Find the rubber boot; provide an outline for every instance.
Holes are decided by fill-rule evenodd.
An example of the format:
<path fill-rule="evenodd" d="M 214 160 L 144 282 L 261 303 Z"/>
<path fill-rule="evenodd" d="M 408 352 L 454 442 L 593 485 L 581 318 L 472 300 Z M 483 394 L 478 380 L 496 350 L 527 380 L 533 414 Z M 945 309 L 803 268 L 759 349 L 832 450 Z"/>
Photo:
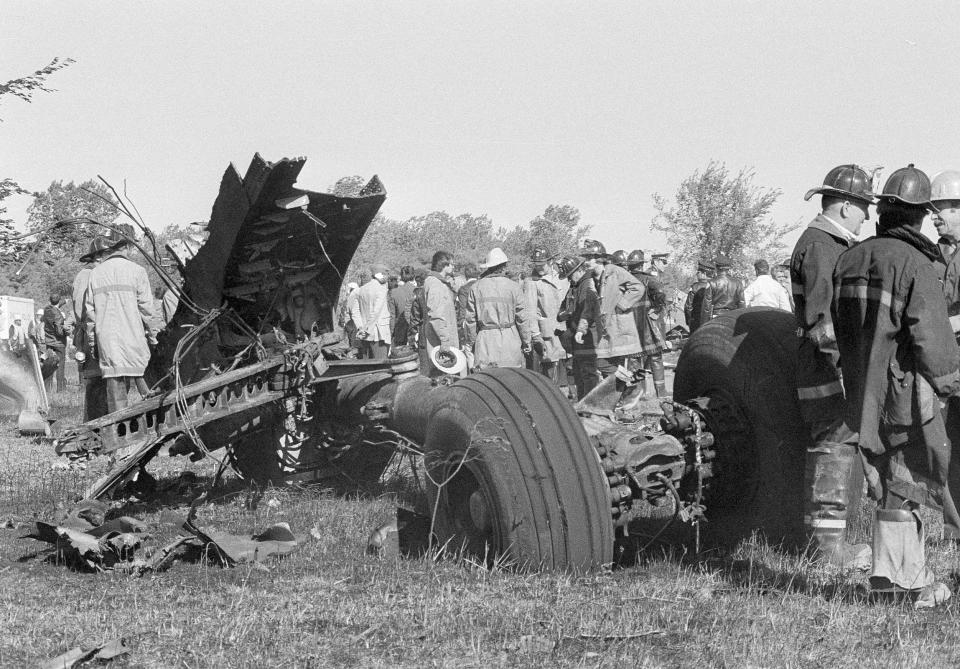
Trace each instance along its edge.
<path fill-rule="evenodd" d="M 936 583 L 932 571 L 926 566 L 923 525 L 915 511 L 904 509 L 877 509 L 873 533 L 873 564 L 870 580 L 871 594 L 877 597 L 897 598 L 904 597 L 913 600 L 918 608 L 935 606 L 948 600 L 951 592 L 943 583 Z"/>
<path fill-rule="evenodd" d="M 662 398 L 666 396 L 665 375 L 665 371 L 662 354 L 650 355 L 648 359 L 649 368 L 654 382 L 655 391 L 658 398 Z"/>
<path fill-rule="evenodd" d="M 856 446 L 822 440 L 806 452 L 804 523 L 814 558 L 839 567 L 863 570 L 869 569 L 871 562 L 871 548 L 865 544 L 850 545 L 846 540 L 847 525 L 853 499 L 859 502 L 860 492 L 850 487 L 856 480 L 862 487 L 862 476 L 857 476 L 860 463 Z"/>

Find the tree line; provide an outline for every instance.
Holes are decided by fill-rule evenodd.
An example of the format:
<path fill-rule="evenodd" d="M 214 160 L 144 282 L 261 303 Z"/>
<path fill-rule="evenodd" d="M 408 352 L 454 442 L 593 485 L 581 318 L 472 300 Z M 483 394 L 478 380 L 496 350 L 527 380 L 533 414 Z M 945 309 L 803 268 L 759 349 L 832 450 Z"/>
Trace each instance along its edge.
<path fill-rule="evenodd" d="M 654 193 L 653 201 L 657 214 L 646 226 L 665 235 L 672 258 L 667 277 L 668 286 L 683 292 L 690 281 L 697 259 L 726 255 L 733 261 L 734 273 L 749 278 L 753 261 L 762 257 L 773 264 L 783 259 L 788 250 L 783 239 L 800 224 L 770 220 L 769 212 L 781 194 L 779 189 L 757 186 L 753 169 L 745 168 L 733 173 L 720 161 L 712 161 L 683 180 L 672 200 Z M 519 273 L 527 269 L 526 260 L 536 246 L 554 254 L 575 254 L 579 242 L 593 230 L 574 205 L 552 204 L 525 224 L 508 229 L 497 225 L 486 215 L 458 214 L 436 211 L 399 221 L 379 214 L 373 221 L 359 247 L 346 277 L 350 281 L 375 262 L 397 269 L 404 265 L 427 265 L 433 252 L 439 248 L 453 253 L 458 264 L 480 261 L 490 249 L 499 245 L 511 259 L 510 269 Z M 0 180 L 0 294 L 17 294 L 43 299 L 52 292 L 68 293 L 90 240 L 100 229 L 82 224 L 57 229 L 38 239 L 18 239 L 11 220 L 5 216 L 4 199 L 14 195 L 32 194 L 11 177 Z M 114 223 L 121 214 L 116 198 L 102 183 L 91 179 L 78 184 L 55 179 L 43 192 L 34 192 L 28 212 L 27 229 L 35 232 L 66 218 L 88 217 L 105 224 Z M 57 59 L 32 74 L 0 83 L 0 100 L 14 98 L 28 103 L 36 92 L 51 92 L 45 85 L 47 77 L 75 61 Z M 356 174 L 340 179 L 327 190 L 338 195 L 355 195 L 368 180 Z M 156 237 L 159 246 L 188 234 L 187 225 L 169 224 Z M 601 239 L 612 253 L 618 243 L 608 239 Z M 622 245 L 628 251 L 638 245 L 627 238 Z M 158 277 L 152 276 L 152 285 L 159 287 Z M 645 224 L 637 220 L 638 233 Z"/>

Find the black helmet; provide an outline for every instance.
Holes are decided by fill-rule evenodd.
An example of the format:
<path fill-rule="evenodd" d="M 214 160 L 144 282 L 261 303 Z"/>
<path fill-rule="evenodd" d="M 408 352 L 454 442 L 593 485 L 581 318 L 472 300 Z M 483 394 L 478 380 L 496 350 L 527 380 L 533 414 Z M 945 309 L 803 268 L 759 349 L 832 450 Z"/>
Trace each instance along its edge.
<path fill-rule="evenodd" d="M 815 194 L 842 197 L 849 197 L 870 203 L 874 202 L 874 194 L 871 189 L 872 185 L 872 178 L 866 171 L 854 164 L 837 166 L 828 172 L 823 181 L 823 185 L 811 189 L 804 195 L 804 200 L 808 200 Z"/>
<path fill-rule="evenodd" d="M 645 261 L 645 255 L 643 250 L 638 249 L 631 251 L 626 260 L 626 265 L 632 269 L 639 265 L 643 265 Z"/>
<path fill-rule="evenodd" d="M 550 254 L 546 249 L 539 247 L 535 247 L 532 251 L 530 261 L 535 264 L 542 264 L 547 262 L 556 257 L 555 254 Z"/>
<path fill-rule="evenodd" d="M 930 206 L 931 192 L 931 183 L 927 175 L 922 171 L 918 169 L 911 163 L 907 167 L 898 169 L 891 174 L 884 185 L 882 193 L 878 196 L 881 201 L 896 202 L 913 206 L 926 207 Z"/>
<path fill-rule="evenodd" d="M 611 262 L 616 265 L 621 267 L 625 267 L 627 263 L 627 253 L 623 250 L 616 250 L 611 256 Z"/>
<path fill-rule="evenodd" d="M 579 255 L 585 257 L 604 257 L 608 255 L 603 244 L 598 241 L 590 239 L 584 239 L 579 252 Z"/>
<path fill-rule="evenodd" d="M 584 260 L 582 257 L 572 256 L 564 256 L 558 263 L 559 274 L 561 278 L 567 278 L 576 270 L 584 264 Z"/>

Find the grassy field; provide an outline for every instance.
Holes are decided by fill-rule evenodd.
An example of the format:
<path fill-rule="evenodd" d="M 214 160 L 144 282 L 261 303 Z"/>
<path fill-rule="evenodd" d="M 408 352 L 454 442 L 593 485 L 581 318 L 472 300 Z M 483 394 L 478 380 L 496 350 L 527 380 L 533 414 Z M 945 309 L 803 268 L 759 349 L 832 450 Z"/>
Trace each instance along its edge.
<path fill-rule="evenodd" d="M 392 498 L 341 499 L 317 490 L 269 489 L 257 503 L 233 482 L 222 497 L 199 508 L 199 525 L 246 534 L 283 520 L 306 540 L 294 554 L 266 570 L 243 567 L 228 570 L 211 564 L 177 563 L 169 571 L 143 576 L 78 573 L 31 557 L 43 544 L 18 538 L 32 519 L 53 519 L 106 464 L 98 461 L 85 470 L 55 470 L 51 445 L 17 437 L 13 423 L 0 424 L 0 522 L 19 526 L 0 532 L 0 666 L 30 666 L 79 645 L 92 646 L 123 636 L 133 651 L 112 665 L 133 667 L 392 666 L 820 667 L 943 667 L 960 665 L 959 605 L 955 600 L 935 611 L 915 611 L 907 605 L 873 605 L 864 599 L 864 579 L 822 569 L 753 540 L 728 553 L 692 556 L 679 549 L 646 555 L 638 566 L 585 575 L 520 574 L 506 569 L 488 570 L 461 560 L 379 558 L 365 553 L 368 532 L 393 516 Z M 930 545 L 937 572 L 956 590 L 957 551 L 952 548 Z M 143 519 L 159 542 L 176 533 L 155 507 L 133 507 L 125 510 Z M 184 467 L 209 475 L 212 465 L 167 458 L 159 463 L 158 475 L 169 481 Z M 77 393 L 57 395 L 58 413 L 68 419 L 76 412 Z"/>

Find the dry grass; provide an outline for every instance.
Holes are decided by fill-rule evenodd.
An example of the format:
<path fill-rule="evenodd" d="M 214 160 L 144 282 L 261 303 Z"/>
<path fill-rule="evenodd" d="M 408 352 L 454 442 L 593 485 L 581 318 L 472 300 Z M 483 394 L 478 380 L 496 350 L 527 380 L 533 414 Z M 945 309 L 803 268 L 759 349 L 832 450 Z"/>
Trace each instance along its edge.
<path fill-rule="evenodd" d="M 0 530 L 0 657 L 0 666 L 28 666 L 78 645 L 90 646 L 119 636 L 129 638 L 133 653 L 113 664 L 142 667 L 399 666 L 823 667 L 956 666 L 960 661 L 960 628 L 956 601 L 937 611 L 916 612 L 906 606 L 868 604 L 854 581 L 752 540 L 729 554 L 709 554 L 693 559 L 678 550 L 647 556 L 640 566 L 589 575 L 521 574 L 504 569 L 485 570 L 460 560 L 384 559 L 364 554 L 367 533 L 393 515 L 390 498 L 351 501 L 308 490 L 272 490 L 252 509 L 245 494 L 234 495 L 200 508 L 199 524 L 245 533 L 284 519 L 307 540 L 295 554 L 264 572 L 246 567 L 229 570 L 206 564 L 177 564 L 169 571 L 140 578 L 115 574 L 89 575 L 25 558 L 40 544 L 16 539 L 23 530 Z M 53 471 L 51 448 L 17 437 L 11 424 L 0 425 L 0 519 L 49 518 L 95 476 L 93 471 Z M 931 546 L 937 572 L 955 586 L 956 551 Z M 134 509 L 161 539 L 173 533 L 155 509 Z M 171 476 L 183 461 L 162 461 L 161 475 Z M 64 413 L 70 413 L 69 397 L 60 397 Z M 320 539 L 309 537 L 310 528 L 318 528 Z"/>

